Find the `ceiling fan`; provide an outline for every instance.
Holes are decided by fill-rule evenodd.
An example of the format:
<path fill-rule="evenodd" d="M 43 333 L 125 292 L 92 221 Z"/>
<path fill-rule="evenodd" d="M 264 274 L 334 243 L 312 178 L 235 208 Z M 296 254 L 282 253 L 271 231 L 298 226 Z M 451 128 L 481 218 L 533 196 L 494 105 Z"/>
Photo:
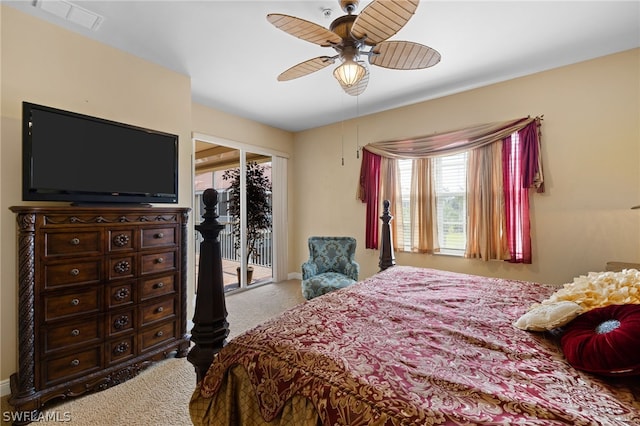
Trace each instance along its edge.
<path fill-rule="evenodd" d="M 401 29 L 415 13 L 420 0 L 375 0 L 365 7 L 359 15 L 354 14 L 360 0 L 339 0 L 340 6 L 347 14 L 336 19 L 331 23 L 329 29 L 309 21 L 288 15 L 274 13 L 267 15 L 267 20 L 276 27 L 300 39 L 325 47 L 331 47 L 338 53 L 333 56 L 322 56 L 307 60 L 291 67 L 278 76 L 278 81 L 286 81 L 301 77 L 322 69 L 340 60 L 341 64 L 334 71 L 334 76 L 347 94 L 354 96 L 361 94 L 366 88 L 369 80 L 369 64 L 391 69 L 407 70 L 427 68 L 436 65 L 441 59 L 439 52 L 425 45 L 408 41 L 391 41 L 387 40 Z"/>

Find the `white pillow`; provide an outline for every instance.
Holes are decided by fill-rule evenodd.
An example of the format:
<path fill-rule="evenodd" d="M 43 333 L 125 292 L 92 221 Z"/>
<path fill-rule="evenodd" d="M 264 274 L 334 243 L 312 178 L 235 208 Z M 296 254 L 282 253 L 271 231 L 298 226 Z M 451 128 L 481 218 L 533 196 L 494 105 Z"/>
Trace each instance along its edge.
<path fill-rule="evenodd" d="M 548 304 L 541 304 L 536 306 L 520 317 L 514 324 L 518 328 L 523 330 L 538 331 L 550 330 L 564 325 L 568 323 L 579 315 L 582 311 L 582 307 L 575 302 L 567 301 L 561 301 Z"/>

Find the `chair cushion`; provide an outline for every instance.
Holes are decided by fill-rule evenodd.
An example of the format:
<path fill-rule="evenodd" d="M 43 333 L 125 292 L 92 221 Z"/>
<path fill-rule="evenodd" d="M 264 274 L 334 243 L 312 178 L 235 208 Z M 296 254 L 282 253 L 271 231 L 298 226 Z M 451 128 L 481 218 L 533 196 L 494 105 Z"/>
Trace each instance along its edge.
<path fill-rule="evenodd" d="M 301 284 L 303 296 L 308 300 L 313 298 L 330 292 L 339 289 L 349 286 L 355 283 L 356 281 L 347 277 L 342 274 L 334 272 L 327 272 L 312 277 L 306 280 L 303 280 Z"/>
<path fill-rule="evenodd" d="M 579 316 L 568 324 L 561 338 L 562 349 L 568 362 L 577 369 L 608 376 L 640 375 L 640 305 L 631 304 L 629 305 L 611 305 L 591 310 Z"/>
<path fill-rule="evenodd" d="M 348 265 L 354 262 L 354 258 L 356 246 L 356 242 L 355 238 L 349 237 L 310 237 L 308 241 L 310 253 L 310 261 L 316 264 L 318 273 L 333 272 L 340 272 L 345 273 Z M 350 277 L 355 279 L 358 277 Z"/>

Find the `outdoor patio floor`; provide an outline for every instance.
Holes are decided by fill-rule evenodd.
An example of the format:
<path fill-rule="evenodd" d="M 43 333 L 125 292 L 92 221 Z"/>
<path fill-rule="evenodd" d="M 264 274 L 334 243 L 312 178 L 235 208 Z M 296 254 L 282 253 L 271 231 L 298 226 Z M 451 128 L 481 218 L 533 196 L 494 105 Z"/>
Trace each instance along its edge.
<path fill-rule="evenodd" d="M 226 259 L 222 259 L 223 279 L 225 290 L 225 292 L 239 288 L 239 285 L 237 275 L 237 267 L 241 264 L 238 262 Z M 252 282 L 247 284 L 251 285 L 264 282 L 272 278 L 272 268 L 252 265 L 254 269 Z M 196 257 L 196 262 L 199 262 L 199 256 Z M 196 266 L 196 281 L 197 279 L 197 264 Z"/>

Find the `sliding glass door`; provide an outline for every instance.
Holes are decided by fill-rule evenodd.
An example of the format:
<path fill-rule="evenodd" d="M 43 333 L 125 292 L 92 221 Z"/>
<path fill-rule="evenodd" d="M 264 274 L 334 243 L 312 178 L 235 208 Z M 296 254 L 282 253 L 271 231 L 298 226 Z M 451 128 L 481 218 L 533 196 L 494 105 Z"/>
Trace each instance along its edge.
<path fill-rule="evenodd" d="M 229 196 L 228 211 L 231 212 L 234 246 L 239 257 L 241 274 L 239 276 L 239 285 L 241 289 L 251 285 L 272 281 L 273 248 L 272 177 L 272 165 L 270 156 L 240 150 L 240 163 L 237 168 L 226 172 L 227 182 L 231 184 L 228 190 Z"/>
<path fill-rule="evenodd" d="M 201 195 L 206 188 L 214 188 L 219 193 L 218 212 L 218 221 L 226 226 L 220 235 L 223 260 L 223 270 L 225 291 L 248 288 L 278 279 L 286 279 L 286 159 L 273 156 L 266 152 L 257 152 L 244 146 L 234 147 L 195 139 L 194 214 L 196 221 L 201 221 L 202 210 Z M 196 243 L 196 271 L 199 260 L 198 255 L 199 239 Z M 275 278 L 274 271 L 279 269 L 281 278 Z M 275 207 L 278 217 L 274 216 L 274 203 L 278 203 Z M 274 185 L 274 178 L 281 182 Z M 280 237 L 275 236 L 278 229 Z"/>

